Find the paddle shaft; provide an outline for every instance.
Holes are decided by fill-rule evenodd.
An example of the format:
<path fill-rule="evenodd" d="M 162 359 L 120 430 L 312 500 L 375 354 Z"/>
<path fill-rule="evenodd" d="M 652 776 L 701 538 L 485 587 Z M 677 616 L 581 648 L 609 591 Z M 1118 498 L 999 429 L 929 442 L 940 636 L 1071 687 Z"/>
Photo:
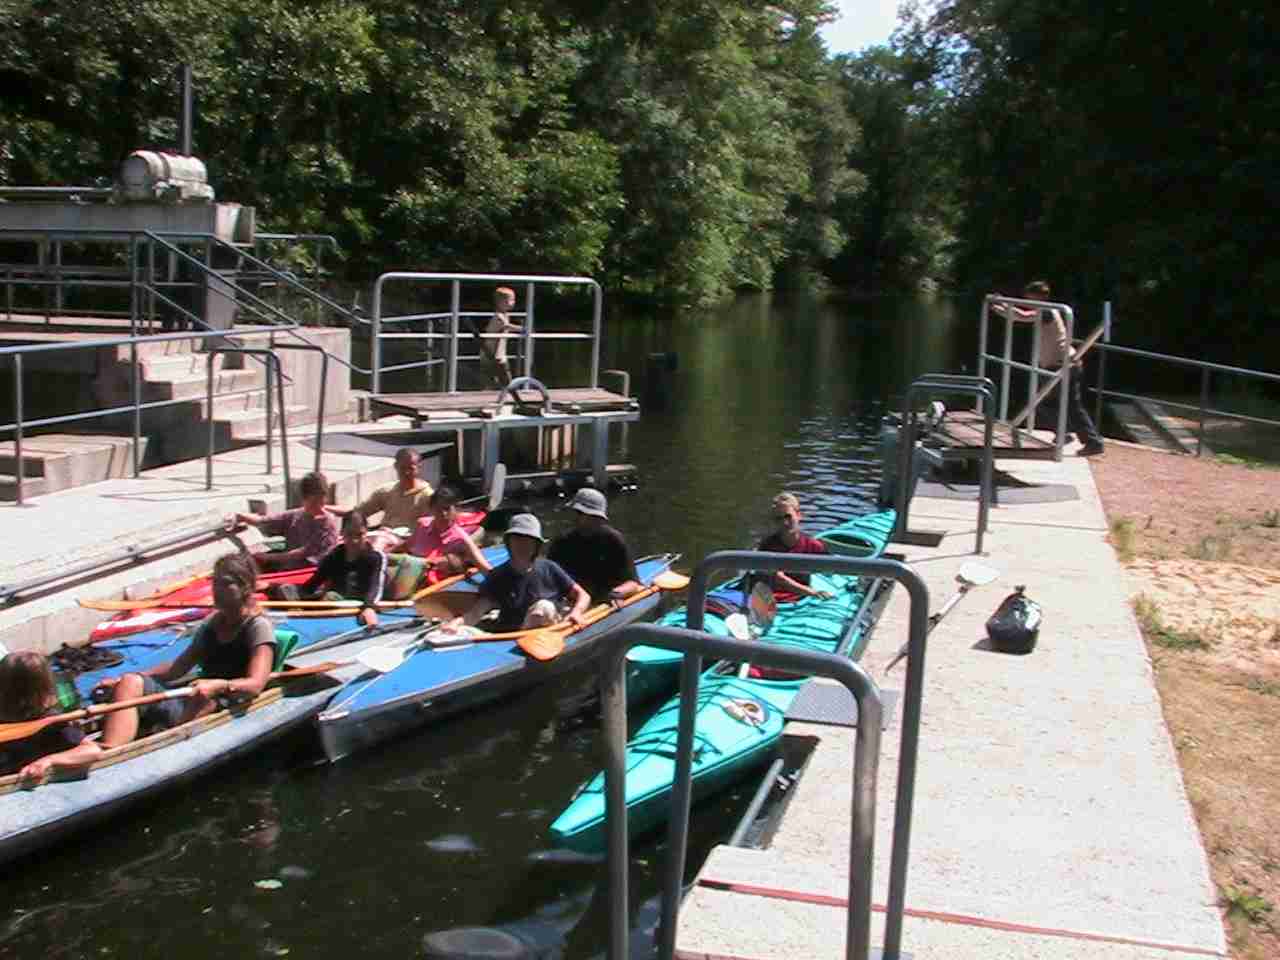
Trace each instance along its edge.
<path fill-rule="evenodd" d="M 27 738 L 54 724 L 90 719 L 119 710 L 135 708 L 166 700 L 189 698 L 196 693 L 194 686 L 186 686 L 161 692 L 111 703 L 98 704 L 61 714 L 27 721 L 0 724 L 0 743 Z M 268 676 L 269 681 L 289 680 L 326 672 L 349 664 L 353 661 L 329 661 L 324 663 L 295 670 L 273 672 Z"/>
<path fill-rule="evenodd" d="M 974 584 L 965 580 L 961 580 L 959 587 L 939 611 L 929 617 L 926 634 L 931 633 L 937 625 L 956 605 L 965 594 L 972 588 Z M 909 653 L 909 644 L 904 644 L 884 670 L 886 674 Z"/>

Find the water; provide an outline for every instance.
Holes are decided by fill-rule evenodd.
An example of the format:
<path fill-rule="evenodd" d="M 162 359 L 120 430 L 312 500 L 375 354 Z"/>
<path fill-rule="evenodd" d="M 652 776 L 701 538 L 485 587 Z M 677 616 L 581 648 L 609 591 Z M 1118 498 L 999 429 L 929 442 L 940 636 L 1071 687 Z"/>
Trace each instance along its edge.
<path fill-rule="evenodd" d="M 549 848 L 547 829 L 575 786 L 598 768 L 597 724 L 565 712 L 590 687 L 590 672 L 579 672 L 514 701 L 475 712 L 381 749 L 327 767 L 307 737 L 295 738 L 203 780 L 168 792 L 130 816 L 114 819 L 6 870 L 6 902 L 0 914 L 0 957 L 299 957 L 351 955 L 399 960 L 417 954 L 424 932 L 462 925 L 507 925 L 568 959 L 602 956 L 606 932 L 600 895 L 604 863 Z M 659 319 L 610 316 L 603 367 L 628 367 L 637 378 L 650 351 L 675 351 L 680 359 L 669 407 L 631 426 L 626 457 L 639 468 L 640 490 L 612 498 L 611 515 L 640 554 L 678 549 L 685 570 L 712 549 L 749 546 L 766 531 L 769 497 L 784 487 L 801 496 L 807 528 L 818 529 L 861 511 L 875 498 L 875 429 L 883 404 L 922 371 L 959 369 L 973 358 L 972 339 L 947 305 L 892 302 L 830 305 L 754 297 L 717 310 Z M 663 844 L 654 837 L 632 848 L 633 937 L 638 951 L 647 948 L 656 922 Z M 689 870 L 732 830 L 756 785 L 751 782 L 696 809 Z M 553 530 L 566 527 L 569 517 L 546 501 L 539 508 Z"/>

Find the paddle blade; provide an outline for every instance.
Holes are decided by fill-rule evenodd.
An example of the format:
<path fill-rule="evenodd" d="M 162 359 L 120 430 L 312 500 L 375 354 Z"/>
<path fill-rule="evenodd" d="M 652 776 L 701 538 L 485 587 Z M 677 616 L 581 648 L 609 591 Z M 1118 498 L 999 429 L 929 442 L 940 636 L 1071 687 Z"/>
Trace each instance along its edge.
<path fill-rule="evenodd" d="M 565 647 L 564 634 L 560 631 L 548 629 L 530 633 L 517 639 L 517 643 L 521 650 L 534 659 L 541 661 L 545 661 L 553 659 L 561 653 Z"/>
<path fill-rule="evenodd" d="M 691 578 L 675 571 L 666 570 L 656 576 L 652 581 L 653 585 L 664 591 L 676 591 L 685 589 L 689 584 Z"/>
<path fill-rule="evenodd" d="M 751 636 L 750 626 L 745 615 L 741 613 L 732 613 L 725 620 L 725 625 L 730 635 L 739 640 L 749 640 Z"/>
<path fill-rule="evenodd" d="M 971 586 L 980 586 L 990 583 L 999 577 L 999 571 L 994 568 L 975 560 L 967 560 L 961 567 L 957 575 L 958 580 Z"/>
<path fill-rule="evenodd" d="M 489 512 L 495 511 L 504 498 L 507 469 L 505 463 L 501 462 L 495 464 L 489 491 L 488 508 Z"/>
<path fill-rule="evenodd" d="M 765 581 L 759 581 L 754 586 L 748 599 L 748 616 L 751 627 L 757 636 L 762 635 L 767 632 L 777 614 L 777 603 L 772 589 Z"/>
<path fill-rule="evenodd" d="M 379 673 L 387 673 L 393 671 L 403 663 L 406 655 L 406 648 L 402 646 L 384 646 L 364 650 L 359 653 L 356 658 L 361 664 L 369 669 Z"/>

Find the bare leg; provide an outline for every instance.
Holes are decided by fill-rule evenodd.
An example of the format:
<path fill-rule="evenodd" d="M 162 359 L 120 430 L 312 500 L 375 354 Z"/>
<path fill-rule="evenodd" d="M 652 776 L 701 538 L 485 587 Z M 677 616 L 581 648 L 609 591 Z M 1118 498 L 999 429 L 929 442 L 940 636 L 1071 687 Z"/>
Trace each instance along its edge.
<path fill-rule="evenodd" d="M 103 733 L 100 744 L 104 749 L 122 745 L 136 739 L 139 725 L 139 712 L 137 708 L 116 711 L 106 715 L 103 724 Z M 113 689 L 113 702 L 140 697 L 143 692 L 143 680 L 140 675 L 132 673 L 124 676 Z"/>

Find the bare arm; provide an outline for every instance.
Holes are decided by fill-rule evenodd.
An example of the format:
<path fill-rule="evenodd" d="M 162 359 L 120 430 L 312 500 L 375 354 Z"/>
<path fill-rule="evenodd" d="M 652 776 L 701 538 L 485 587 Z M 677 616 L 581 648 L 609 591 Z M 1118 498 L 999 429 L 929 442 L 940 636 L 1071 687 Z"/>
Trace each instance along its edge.
<path fill-rule="evenodd" d="M 275 650 L 273 645 L 262 644 L 255 647 L 250 659 L 247 676 L 235 680 L 217 679 L 199 680 L 191 685 L 201 696 L 211 699 L 215 697 L 228 695 L 249 698 L 256 696 L 266 687 L 274 660 Z"/>
<path fill-rule="evenodd" d="M 471 537 L 464 537 L 462 541 L 464 545 L 464 549 L 472 565 L 487 573 L 492 570 L 492 565 L 484 556 L 482 551 Z"/>
<path fill-rule="evenodd" d="M 40 757 L 23 767 L 17 774 L 22 781 L 43 782 L 53 770 L 83 767 L 93 762 L 102 751 L 96 741 L 84 740 L 79 745 L 60 752 Z"/>
<path fill-rule="evenodd" d="M 815 597 L 820 596 L 825 598 L 830 596 L 828 592 L 815 589 L 794 579 L 782 571 L 777 571 L 774 575 L 775 586 L 802 596 Z"/>
<path fill-rule="evenodd" d="M 571 592 L 574 599 L 573 606 L 565 618 L 580 624 L 583 616 L 590 604 L 590 594 L 575 581 L 572 585 Z"/>

